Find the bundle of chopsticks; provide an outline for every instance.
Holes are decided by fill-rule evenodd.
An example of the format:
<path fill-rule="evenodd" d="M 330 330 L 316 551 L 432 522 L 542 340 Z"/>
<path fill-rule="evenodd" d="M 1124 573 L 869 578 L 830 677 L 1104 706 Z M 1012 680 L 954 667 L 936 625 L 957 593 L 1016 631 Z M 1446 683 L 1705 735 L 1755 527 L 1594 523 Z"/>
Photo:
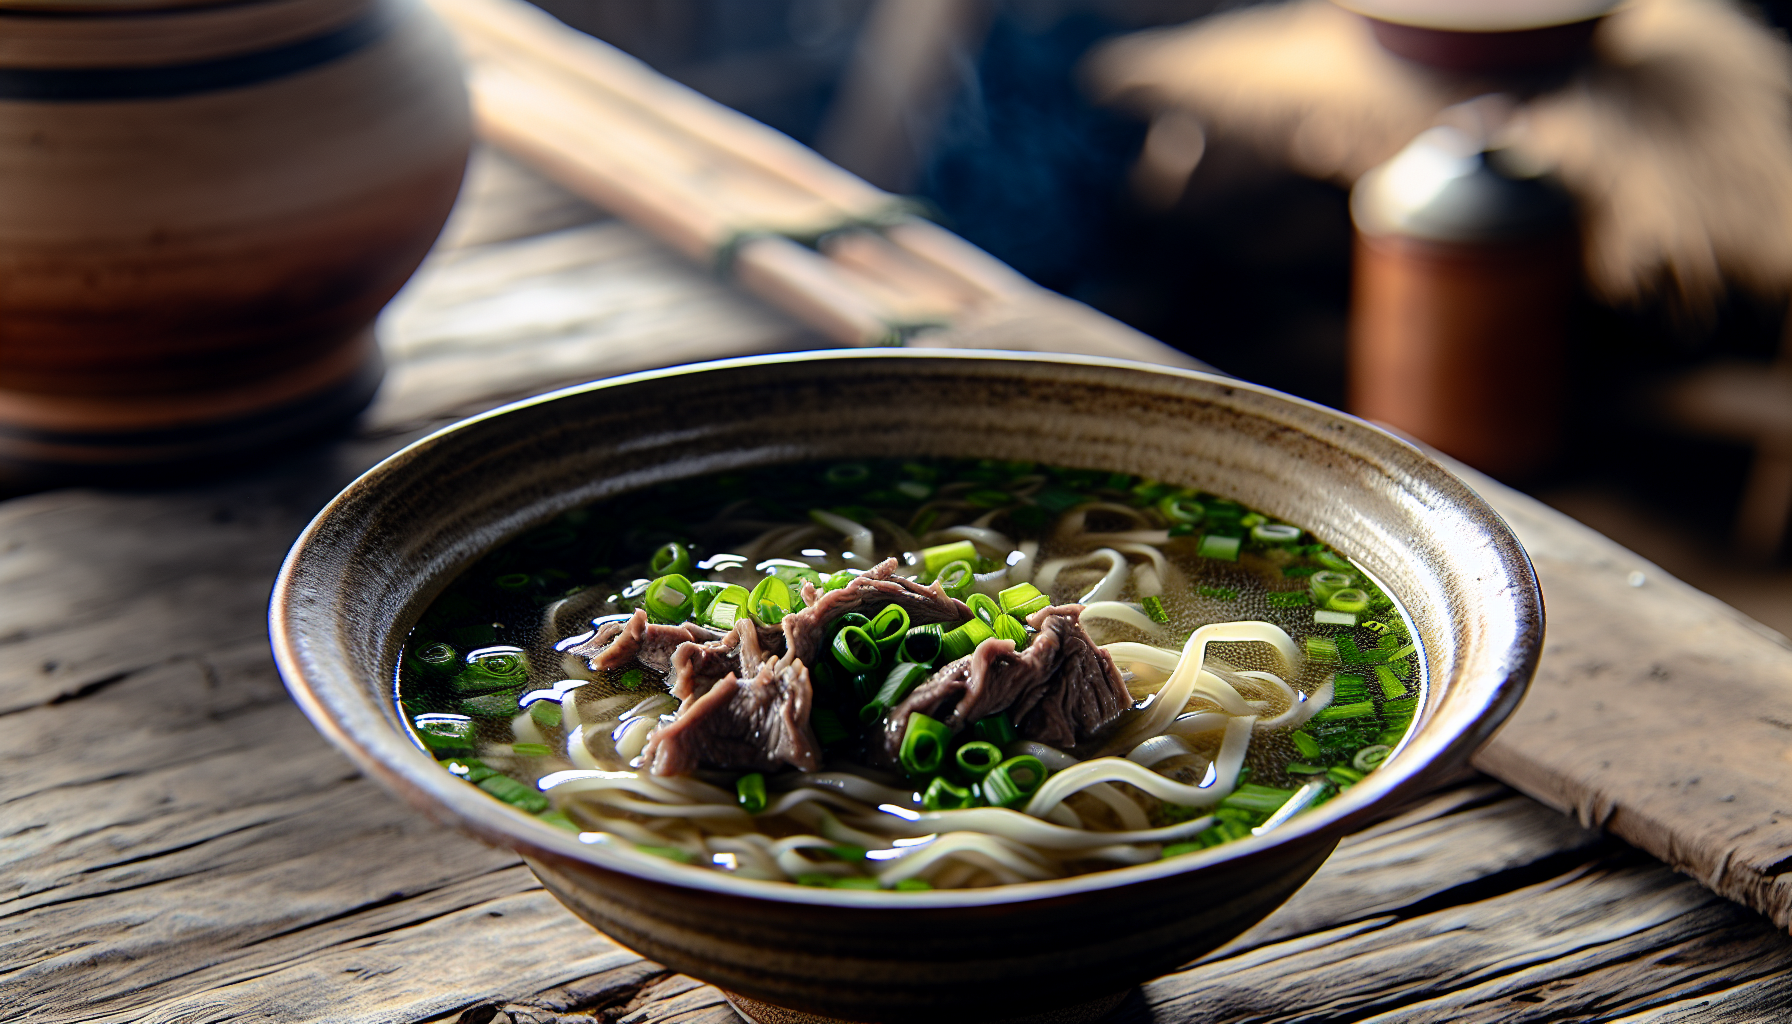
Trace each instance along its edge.
<path fill-rule="evenodd" d="M 995 308 L 1036 298 L 1039 289 L 1009 267 L 937 225 L 914 215 L 914 204 L 866 183 L 788 137 L 658 74 L 615 48 L 570 28 L 521 0 L 431 0 L 456 33 L 466 60 L 475 119 L 481 136 L 527 161 L 576 193 L 651 232 L 693 260 L 710 265 L 841 345 L 898 344 L 918 332 L 965 322 Z"/>

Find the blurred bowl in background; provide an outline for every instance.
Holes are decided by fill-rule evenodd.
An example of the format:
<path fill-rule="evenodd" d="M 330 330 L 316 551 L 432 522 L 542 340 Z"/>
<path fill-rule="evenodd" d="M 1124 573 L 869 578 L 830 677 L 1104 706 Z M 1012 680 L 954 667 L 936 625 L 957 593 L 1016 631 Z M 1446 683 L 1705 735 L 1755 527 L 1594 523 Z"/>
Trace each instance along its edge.
<path fill-rule="evenodd" d="M 0 0 L 0 189 L 9 199 L 0 208 L 0 484 L 17 487 L 78 480 L 111 480 L 243 459 L 276 444 L 342 424 L 366 404 L 381 378 L 371 321 L 417 266 L 437 235 L 458 190 L 471 138 L 466 93 L 448 34 L 419 3 L 380 0 Z"/>

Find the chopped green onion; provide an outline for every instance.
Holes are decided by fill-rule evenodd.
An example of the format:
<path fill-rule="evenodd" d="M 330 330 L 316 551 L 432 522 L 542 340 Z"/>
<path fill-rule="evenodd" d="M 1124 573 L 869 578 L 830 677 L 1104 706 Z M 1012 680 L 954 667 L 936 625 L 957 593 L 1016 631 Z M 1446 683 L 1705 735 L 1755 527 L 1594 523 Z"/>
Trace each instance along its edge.
<path fill-rule="evenodd" d="M 516 590 L 526 587 L 533 579 L 530 575 L 523 573 L 512 573 L 499 576 L 492 581 L 499 589 Z"/>
<path fill-rule="evenodd" d="M 1172 495 L 1168 495 L 1158 500 L 1156 508 L 1172 523 L 1189 524 L 1200 522 L 1206 511 L 1205 506 L 1191 497 Z"/>
<path fill-rule="evenodd" d="M 881 652 L 888 652 L 903 642 L 910 627 L 910 617 L 906 610 L 897 604 L 890 604 L 873 617 L 864 628 Z"/>
<path fill-rule="evenodd" d="M 871 477 L 871 469 L 863 463 L 843 463 L 829 467 L 824 473 L 824 479 L 830 484 L 842 486 L 864 482 Z"/>
<path fill-rule="evenodd" d="M 974 618 L 943 635 L 942 642 L 942 651 L 945 661 L 954 661 L 969 654 L 980 644 L 994 635 L 993 631 L 980 620 Z"/>
<path fill-rule="evenodd" d="M 843 667 L 853 672 L 863 672 L 875 668 L 879 659 L 879 651 L 876 643 L 865 629 L 857 626 L 846 626 L 836 633 L 832 643 L 835 660 Z"/>
<path fill-rule="evenodd" d="M 739 778 L 736 785 L 738 805 L 749 814 L 758 814 L 764 810 L 768 801 L 765 780 L 762 773 L 750 773 Z"/>
<path fill-rule="evenodd" d="M 1185 842 L 1166 845 L 1162 850 L 1160 855 L 1162 859 L 1167 859 L 1201 851 L 1206 848 L 1206 844 L 1198 842 Z"/>
<path fill-rule="evenodd" d="M 1349 574 L 1332 571 L 1318 571 L 1309 578 L 1309 585 L 1316 601 L 1322 605 L 1335 594 L 1351 586 L 1355 581 L 1355 577 Z"/>
<path fill-rule="evenodd" d="M 1327 610 L 1315 610 L 1314 615 L 1314 623 L 1322 625 L 1331 625 L 1354 626 L 1357 622 L 1357 617 L 1355 613 Z"/>
<path fill-rule="evenodd" d="M 1393 662 L 1405 658 L 1416 652 L 1416 645 L 1409 643 L 1393 651 L 1389 656 L 1388 661 Z"/>
<path fill-rule="evenodd" d="M 465 716 L 433 714 L 418 716 L 413 724 L 416 734 L 433 756 L 439 760 L 459 756 L 471 756 L 474 748 L 475 724 Z"/>
<path fill-rule="evenodd" d="M 941 568 L 934 580 L 948 596 L 963 599 L 975 582 L 975 568 L 969 560 L 956 560 Z"/>
<path fill-rule="evenodd" d="M 1197 593 L 1201 596 L 1224 601 L 1234 601 L 1239 596 L 1238 591 L 1230 588 L 1210 586 L 1202 586 L 1197 589 Z"/>
<path fill-rule="evenodd" d="M 1280 592 L 1270 592 L 1265 595 L 1266 603 L 1273 607 L 1281 607 L 1286 608 L 1303 606 L 1309 603 L 1308 591 L 1282 591 Z"/>
<path fill-rule="evenodd" d="M 1374 669 L 1375 675 L 1380 683 L 1384 696 L 1391 699 L 1395 699 L 1405 696 L 1407 689 L 1406 685 L 1387 665 L 1376 665 Z"/>
<path fill-rule="evenodd" d="M 977 740 L 987 742 L 999 748 L 1003 748 L 1018 739 L 1018 734 L 1007 712 L 1002 712 L 980 719 L 973 724 L 971 730 Z"/>
<path fill-rule="evenodd" d="M 1004 614 L 1000 606 L 994 599 L 983 593 L 977 593 L 969 596 L 965 601 L 975 617 L 986 625 L 993 627 L 995 620 Z"/>
<path fill-rule="evenodd" d="M 1321 746 L 1312 736 L 1303 731 L 1295 731 L 1289 735 L 1298 752 L 1305 758 L 1317 758 L 1321 753 Z"/>
<path fill-rule="evenodd" d="M 537 790 L 505 775 L 493 775 L 478 781 L 477 786 L 502 801 L 532 813 L 539 813 L 548 809 L 550 805 L 548 798 Z"/>
<path fill-rule="evenodd" d="M 1052 483 L 1043 487 L 1033 495 L 1033 499 L 1037 505 L 1053 515 L 1057 515 L 1086 500 L 1084 495 Z"/>
<path fill-rule="evenodd" d="M 1392 749 L 1386 745 L 1376 744 L 1362 748 L 1357 752 L 1352 761 L 1352 767 L 1357 771 L 1366 773 L 1372 771 L 1385 761 Z"/>
<path fill-rule="evenodd" d="M 523 742 L 525 743 L 513 743 L 512 752 L 517 756 L 540 757 L 551 756 L 552 750 L 547 744 Z"/>
<path fill-rule="evenodd" d="M 1333 640 L 1320 637 L 1307 637 L 1304 642 L 1305 652 L 1308 659 L 1320 663 L 1338 663 L 1340 659 L 1339 645 Z"/>
<path fill-rule="evenodd" d="M 1284 544 L 1297 542 L 1301 534 L 1300 528 L 1293 525 L 1264 523 L 1252 526 L 1252 538 L 1257 541 L 1268 544 Z"/>
<path fill-rule="evenodd" d="M 922 549 L 923 567 L 928 572 L 938 574 L 943 568 L 955 561 L 973 562 L 977 557 L 974 544 L 968 539 Z"/>
<path fill-rule="evenodd" d="M 764 625 L 775 625 L 794 610 L 793 600 L 788 584 L 775 576 L 767 576 L 758 583 L 748 596 L 747 607 L 757 621 Z"/>
<path fill-rule="evenodd" d="M 639 852 L 685 864 L 692 864 L 695 858 L 690 852 L 678 847 L 636 844 L 634 848 Z"/>
<path fill-rule="evenodd" d="M 826 578 L 824 588 L 827 593 L 844 588 L 859 574 L 849 570 L 842 570 L 832 574 Z"/>
<path fill-rule="evenodd" d="M 939 623 L 911 628 L 904 638 L 898 650 L 898 657 L 900 661 L 931 665 L 940 657 L 944 629 Z"/>
<path fill-rule="evenodd" d="M 1206 558 L 1229 561 L 1237 561 L 1242 542 L 1241 538 L 1220 536 L 1212 534 L 1203 535 L 1197 547 L 1197 554 Z"/>
<path fill-rule="evenodd" d="M 799 607 L 801 586 L 805 581 L 822 590 L 825 586 L 825 578 L 814 569 L 800 566 L 781 565 L 770 569 L 770 575 L 782 580 L 787 584 L 792 595 L 792 611 Z"/>
<path fill-rule="evenodd" d="M 1295 791 L 1252 784 L 1238 786 L 1231 794 L 1221 800 L 1219 807 L 1247 811 L 1257 815 L 1266 816 L 1277 810 L 1293 796 Z"/>
<path fill-rule="evenodd" d="M 1047 771 L 1039 758 L 1029 755 L 1021 755 L 1002 762 L 986 774 L 981 784 L 985 798 L 991 805 L 1011 808 L 1022 804 L 1036 792 L 1046 779 Z"/>
<path fill-rule="evenodd" d="M 895 490 L 916 501 L 925 501 L 932 493 L 932 489 L 928 484 L 913 480 L 903 480 L 894 485 Z"/>
<path fill-rule="evenodd" d="M 893 891 L 926 891 L 934 888 L 926 880 L 917 878 L 906 878 L 895 883 Z"/>
<path fill-rule="evenodd" d="M 1242 527 L 1253 528 L 1268 521 L 1266 517 L 1258 513 L 1253 512 L 1242 516 L 1239 521 Z"/>
<path fill-rule="evenodd" d="M 1345 588 L 1337 591 L 1326 599 L 1326 608 L 1335 611 L 1356 613 L 1367 610 L 1369 601 L 1367 593 L 1361 589 L 1351 588 Z"/>
<path fill-rule="evenodd" d="M 529 704 L 529 715 L 536 725 L 542 728 L 553 728 L 559 726 L 562 720 L 562 705 L 557 701 L 542 699 Z"/>
<path fill-rule="evenodd" d="M 650 617 L 660 623 L 678 623 L 688 619 L 692 611 L 692 596 L 695 592 L 692 582 L 679 573 L 659 577 L 649 585 L 644 595 L 644 605 Z"/>
<path fill-rule="evenodd" d="M 706 620 L 708 610 L 718 596 L 729 588 L 727 584 L 711 581 L 693 581 L 692 607 L 690 613 L 692 619 L 700 621 Z"/>
<path fill-rule="evenodd" d="M 1327 770 L 1326 777 L 1341 787 L 1347 787 L 1361 781 L 1365 775 L 1350 768 L 1339 766 L 1335 766 Z"/>
<path fill-rule="evenodd" d="M 969 808 L 975 805 L 976 799 L 970 789 L 954 785 L 942 776 L 934 778 L 925 791 L 922 802 L 923 810 L 931 812 Z"/>
<path fill-rule="evenodd" d="M 1376 712 L 1373 703 L 1367 702 L 1340 705 L 1335 704 L 1313 715 L 1312 722 L 1326 722 L 1370 716 Z"/>
<path fill-rule="evenodd" d="M 1028 616 L 1049 606 L 1051 600 L 1031 583 L 1021 583 L 1001 591 L 998 595 L 998 602 L 1002 611 L 1023 620 Z"/>
<path fill-rule="evenodd" d="M 649 561 L 650 570 L 655 576 L 678 575 L 688 575 L 694 567 L 693 559 L 689 548 L 675 541 L 671 541 L 656 550 Z"/>
<path fill-rule="evenodd" d="M 1148 595 L 1142 599 L 1141 603 L 1148 618 L 1155 622 L 1166 623 L 1170 620 L 1160 597 L 1156 595 Z"/>
<path fill-rule="evenodd" d="M 900 703 L 918 685 L 931 674 L 931 666 L 926 664 L 899 662 L 889 672 L 867 708 L 877 707 L 877 713 L 871 720 L 881 716 L 884 712 Z"/>
<path fill-rule="evenodd" d="M 1003 752 L 996 744 L 983 740 L 974 740 L 959 747 L 955 754 L 955 760 L 958 767 L 965 776 L 972 779 L 979 779 L 995 768 L 1003 759 Z"/>
<path fill-rule="evenodd" d="M 1326 766 L 1317 766 L 1300 762 L 1289 762 L 1286 766 L 1286 773 L 1293 775 L 1311 775 L 1325 773 Z"/>
<path fill-rule="evenodd" d="M 736 622 L 746 613 L 750 595 L 746 588 L 736 585 L 731 585 L 715 595 L 705 612 L 705 618 L 710 626 L 723 630 L 732 629 Z"/>
<path fill-rule="evenodd" d="M 644 680 L 644 672 L 638 668 L 631 668 L 624 671 L 618 678 L 617 683 L 622 689 L 634 690 L 639 688 Z"/>
<path fill-rule="evenodd" d="M 907 722 L 899 752 L 899 760 L 905 771 L 914 776 L 925 776 L 937 771 L 944 759 L 951 732 L 944 724 L 919 712 L 912 712 Z"/>
<path fill-rule="evenodd" d="M 1315 559 L 1332 568 L 1342 572 L 1351 572 L 1355 567 L 1345 558 L 1332 551 L 1322 549 L 1314 553 Z"/>
<path fill-rule="evenodd" d="M 998 614 L 993 623 L 993 633 L 996 638 L 1010 640 L 1015 646 L 1017 650 L 1025 647 L 1029 639 L 1026 629 L 1018 620 L 1011 616 L 1004 614 Z"/>

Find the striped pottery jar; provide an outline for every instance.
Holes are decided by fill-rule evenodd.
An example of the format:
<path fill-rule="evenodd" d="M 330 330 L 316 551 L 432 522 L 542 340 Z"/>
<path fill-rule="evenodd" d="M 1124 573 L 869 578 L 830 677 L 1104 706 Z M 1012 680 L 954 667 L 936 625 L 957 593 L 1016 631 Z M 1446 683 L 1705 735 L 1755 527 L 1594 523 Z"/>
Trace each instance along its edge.
<path fill-rule="evenodd" d="M 381 377 L 371 321 L 417 266 L 436 236 L 458 191 L 471 138 L 466 96 L 448 32 L 413 0 L 0 0 L 0 485 L 12 490 L 61 482 L 154 478 L 171 470 L 241 462 L 282 443 L 342 424 L 369 401 Z"/>

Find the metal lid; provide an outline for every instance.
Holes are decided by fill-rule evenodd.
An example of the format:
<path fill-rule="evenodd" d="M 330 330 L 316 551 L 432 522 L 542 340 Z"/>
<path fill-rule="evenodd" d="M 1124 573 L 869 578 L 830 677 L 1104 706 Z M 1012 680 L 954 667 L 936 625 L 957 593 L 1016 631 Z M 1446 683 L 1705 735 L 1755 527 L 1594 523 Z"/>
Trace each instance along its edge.
<path fill-rule="evenodd" d="M 1445 125 L 1426 130 L 1392 159 L 1365 174 L 1352 191 L 1351 212 L 1358 229 L 1366 235 L 1398 235 L 1438 242 L 1471 243 L 1521 239 L 1559 232 L 1573 222 L 1573 204 L 1569 196 L 1549 178 L 1520 172 L 1502 151 L 1486 148 L 1482 140 L 1454 126 Z"/>

